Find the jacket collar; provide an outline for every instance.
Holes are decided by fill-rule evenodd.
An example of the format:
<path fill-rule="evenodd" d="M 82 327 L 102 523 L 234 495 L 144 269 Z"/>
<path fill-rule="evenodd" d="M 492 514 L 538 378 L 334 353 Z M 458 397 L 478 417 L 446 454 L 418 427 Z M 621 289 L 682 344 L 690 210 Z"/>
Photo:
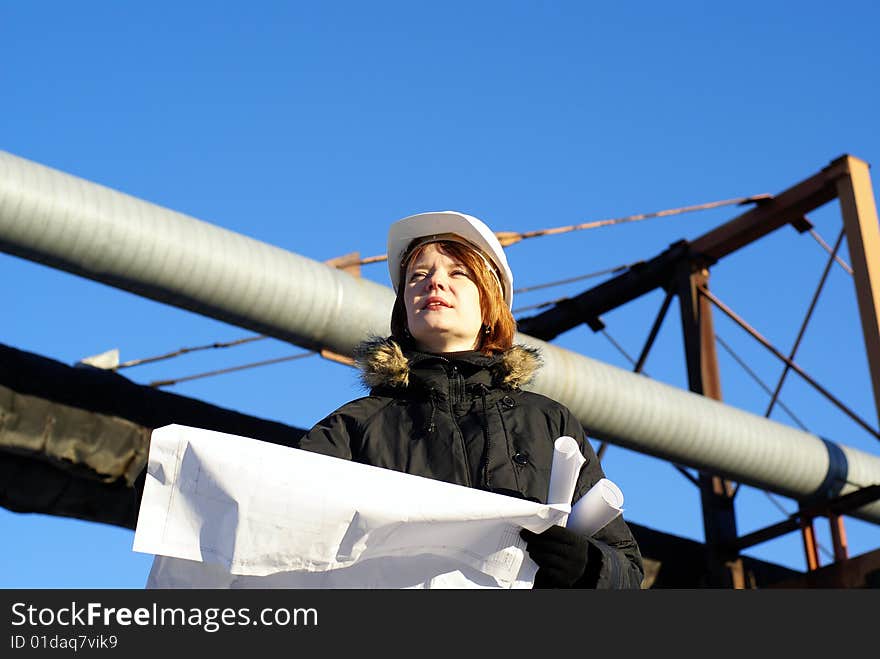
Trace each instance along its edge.
<path fill-rule="evenodd" d="M 472 371 L 487 369 L 492 385 L 506 389 L 516 389 L 528 383 L 542 364 L 540 353 L 537 349 L 516 344 L 501 354 L 489 356 L 477 352 L 457 353 L 448 357 L 413 351 L 406 351 L 392 338 L 373 337 L 359 345 L 355 351 L 356 363 L 361 372 L 362 383 L 368 388 L 406 388 L 419 379 L 419 372 L 426 368 L 436 368 L 437 363 L 452 361 L 466 365 Z"/>

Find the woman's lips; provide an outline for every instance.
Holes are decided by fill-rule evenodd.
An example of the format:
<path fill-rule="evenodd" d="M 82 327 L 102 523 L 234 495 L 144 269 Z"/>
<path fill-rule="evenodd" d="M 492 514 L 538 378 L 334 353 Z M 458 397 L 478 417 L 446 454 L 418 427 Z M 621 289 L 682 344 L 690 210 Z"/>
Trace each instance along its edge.
<path fill-rule="evenodd" d="M 441 298 L 436 297 L 428 298 L 423 306 L 423 309 L 428 310 L 434 310 L 442 308 L 451 308 L 451 305 Z"/>

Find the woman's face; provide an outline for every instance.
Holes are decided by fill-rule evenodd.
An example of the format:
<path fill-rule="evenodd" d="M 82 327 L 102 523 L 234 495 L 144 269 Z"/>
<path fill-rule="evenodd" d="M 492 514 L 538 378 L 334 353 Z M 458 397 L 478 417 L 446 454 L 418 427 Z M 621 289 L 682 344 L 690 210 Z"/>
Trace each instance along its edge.
<path fill-rule="evenodd" d="M 432 352 L 449 352 L 476 349 L 482 325 L 479 290 L 472 277 L 471 273 L 465 266 L 443 252 L 436 243 L 430 243 L 407 265 L 404 297 L 409 331 L 419 348 Z"/>

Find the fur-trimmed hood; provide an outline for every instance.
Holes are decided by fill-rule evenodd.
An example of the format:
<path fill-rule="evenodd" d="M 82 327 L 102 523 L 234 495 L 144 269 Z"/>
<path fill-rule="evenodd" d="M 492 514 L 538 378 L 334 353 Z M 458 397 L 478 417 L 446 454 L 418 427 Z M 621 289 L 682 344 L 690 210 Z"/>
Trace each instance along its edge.
<path fill-rule="evenodd" d="M 368 389 L 389 387 L 394 388 L 406 388 L 409 384 L 412 365 L 411 360 L 397 342 L 391 338 L 373 337 L 359 345 L 355 350 L 355 362 L 361 373 L 361 381 Z M 514 345 L 502 354 L 486 358 L 486 366 L 492 376 L 493 383 L 501 388 L 510 389 L 519 388 L 532 380 L 536 371 L 542 366 L 542 359 L 538 349 L 520 345 Z"/>

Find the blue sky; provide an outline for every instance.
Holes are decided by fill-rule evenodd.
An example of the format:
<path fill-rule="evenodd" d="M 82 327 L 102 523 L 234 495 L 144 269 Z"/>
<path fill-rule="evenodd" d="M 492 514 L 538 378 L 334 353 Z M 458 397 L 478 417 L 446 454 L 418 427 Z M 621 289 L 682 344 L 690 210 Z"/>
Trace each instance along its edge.
<path fill-rule="evenodd" d="M 387 225 L 406 214 L 453 208 L 480 216 L 495 230 L 526 231 L 782 190 L 815 173 L 844 153 L 879 162 L 876 26 L 880 12 L 873 3 L 764 2 L 710 3 L 467 2 L 195 3 L 42 2 L 0 3 L 3 150 L 321 261 L 357 250 L 366 256 L 384 253 Z M 191 346 L 252 336 L 251 332 L 0 253 L 0 277 L 6 283 L 0 342 L 69 363 L 115 347 L 125 361 Z M 152 557 L 130 551 L 134 532 L 94 523 L 0 510 L 0 587 L 143 587 Z M 810 237 L 785 228 L 718 263 L 712 270 L 712 290 L 785 352 L 791 347 L 828 255 Z M 738 214 L 736 207 L 523 241 L 507 249 L 517 288 L 563 279 L 652 257 L 677 240 L 696 237 Z M 316 357 L 183 383 L 168 390 L 304 428 L 361 392 L 352 369 Z M 877 421 L 851 277 L 835 266 L 802 344 L 797 362 L 871 423 Z M 624 490 L 628 519 L 659 530 L 703 540 L 699 495 L 694 486 L 665 461 L 611 445 L 604 462 L 607 475 Z M 301 348 L 269 340 L 221 351 L 208 351 L 123 372 L 140 384 L 301 352 Z M 791 374 L 780 397 L 814 433 L 876 455 L 876 441 Z M 656 292 L 603 316 L 609 335 L 637 356 L 662 300 Z M 644 370 L 653 377 L 680 386 L 687 384 L 676 311 L 669 316 Z M 795 502 L 743 486 L 737 497 L 737 523 L 742 534 L 776 522 L 797 508 Z M 724 350 L 719 349 L 723 396 L 729 403 L 762 415 L 769 398 Z M 782 369 L 777 360 L 719 314 L 715 330 L 771 387 Z M 556 344 L 627 369 L 629 364 L 604 336 L 581 326 L 557 338 Z M 805 565 L 799 534 L 790 534 L 747 553 L 801 570 Z M 878 526 L 845 518 L 852 556 L 880 547 Z M 578 293 L 599 279 L 518 295 L 514 308 Z M 836 201 L 809 215 L 819 233 L 831 243 L 842 226 Z M 363 267 L 363 277 L 388 285 L 387 271 L 382 264 Z M 817 520 L 820 542 L 830 549 L 826 522 Z M 772 418 L 792 423 L 779 408 Z"/>

